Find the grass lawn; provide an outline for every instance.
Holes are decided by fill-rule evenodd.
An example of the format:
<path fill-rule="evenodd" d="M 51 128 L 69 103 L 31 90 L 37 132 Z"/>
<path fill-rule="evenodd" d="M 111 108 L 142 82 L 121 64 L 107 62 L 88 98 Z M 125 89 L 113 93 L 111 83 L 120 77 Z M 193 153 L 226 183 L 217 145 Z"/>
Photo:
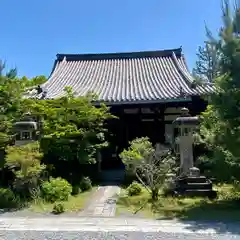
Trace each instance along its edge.
<path fill-rule="evenodd" d="M 70 212 L 76 212 L 84 208 L 85 205 L 88 200 L 95 191 L 96 191 L 97 187 L 93 187 L 92 190 L 80 193 L 79 194 L 75 196 L 71 196 L 68 201 L 63 202 L 65 208 L 65 212 L 69 213 Z M 52 212 L 54 203 L 50 203 L 43 201 L 45 200 L 39 199 L 41 200 L 36 200 L 35 202 L 31 204 L 29 210 L 33 211 L 34 212 L 41 213 L 48 212 L 46 213 Z"/>
<path fill-rule="evenodd" d="M 180 198 L 160 197 L 158 202 L 152 204 L 148 201 L 150 197 L 148 192 L 145 189 L 142 194 L 138 196 L 131 196 L 133 197 L 126 196 L 126 192 L 123 188 L 117 203 L 117 214 L 135 214 L 133 213 L 139 214 L 142 216 L 158 219 L 171 219 L 175 218 L 185 220 L 213 220 L 240 221 L 240 200 L 233 200 L 233 187 L 230 185 L 222 185 L 214 188 L 218 191 L 218 198 L 213 201 L 203 198 Z"/>

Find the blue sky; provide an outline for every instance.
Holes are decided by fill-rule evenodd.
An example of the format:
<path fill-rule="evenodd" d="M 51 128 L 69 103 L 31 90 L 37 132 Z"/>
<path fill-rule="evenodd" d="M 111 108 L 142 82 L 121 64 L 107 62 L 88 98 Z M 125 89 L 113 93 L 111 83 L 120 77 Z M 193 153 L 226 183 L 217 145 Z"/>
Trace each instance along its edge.
<path fill-rule="evenodd" d="M 31 77 L 42 74 L 48 76 L 50 72 L 57 53 L 91 53 L 154 50 L 172 48 L 176 48 L 182 45 L 189 67 L 192 68 L 196 59 L 196 51 L 198 46 L 202 44 L 205 39 L 204 21 L 206 21 L 210 29 L 216 33 L 221 23 L 221 15 L 220 0 L 44 0 L 38 1 L 34 0 L 1 0 L 1 35 L 0 58 L 7 61 L 8 67 L 12 67 L 17 66 L 19 76 L 24 76 Z"/>

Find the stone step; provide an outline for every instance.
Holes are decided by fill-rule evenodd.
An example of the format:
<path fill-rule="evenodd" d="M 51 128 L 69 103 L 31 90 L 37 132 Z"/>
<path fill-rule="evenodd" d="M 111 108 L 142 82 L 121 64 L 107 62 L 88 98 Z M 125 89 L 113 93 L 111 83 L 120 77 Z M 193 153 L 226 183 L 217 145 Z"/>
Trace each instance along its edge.
<path fill-rule="evenodd" d="M 211 190 L 212 188 L 212 183 L 208 182 L 204 182 L 206 183 L 185 183 L 178 186 L 178 188 L 187 190 L 187 189 L 191 190 L 192 189 L 200 189 L 198 190 L 202 189 Z"/>
<path fill-rule="evenodd" d="M 205 176 L 195 177 L 189 177 L 191 176 L 187 177 L 183 179 L 178 180 L 179 184 L 180 182 L 183 183 L 205 183 L 209 182 Z"/>
<path fill-rule="evenodd" d="M 186 190 L 182 192 L 181 191 L 181 195 L 187 196 L 190 197 L 204 197 L 215 198 L 216 196 L 216 191 L 207 189 L 190 189 Z"/>

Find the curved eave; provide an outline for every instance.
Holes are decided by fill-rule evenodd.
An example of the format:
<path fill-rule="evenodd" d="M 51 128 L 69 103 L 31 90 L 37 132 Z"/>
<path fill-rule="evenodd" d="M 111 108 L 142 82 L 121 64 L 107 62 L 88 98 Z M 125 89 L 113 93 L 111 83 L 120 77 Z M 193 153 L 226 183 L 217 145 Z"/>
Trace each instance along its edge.
<path fill-rule="evenodd" d="M 197 95 L 208 95 L 215 92 L 216 90 L 214 86 L 207 83 L 203 84 L 199 84 L 195 83 L 194 79 L 191 75 L 187 69 L 186 63 L 184 57 L 178 58 L 176 58 L 176 56 L 173 52 L 173 58 L 178 69 L 180 73 L 183 77 L 190 87 L 194 84 L 196 88 L 192 88 L 192 96 Z"/>

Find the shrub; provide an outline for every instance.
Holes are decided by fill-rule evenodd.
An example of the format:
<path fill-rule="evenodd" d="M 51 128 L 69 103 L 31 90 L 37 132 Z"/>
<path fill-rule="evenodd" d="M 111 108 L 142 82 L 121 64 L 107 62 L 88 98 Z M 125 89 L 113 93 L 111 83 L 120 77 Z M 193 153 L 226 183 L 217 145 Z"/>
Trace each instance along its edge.
<path fill-rule="evenodd" d="M 23 146 L 11 146 L 6 149 L 6 161 L 4 167 L 10 170 L 14 174 L 14 179 L 10 183 L 13 187 L 14 191 L 23 197 L 29 197 L 31 190 L 36 188 L 39 186 L 42 179 L 45 168 L 45 165 L 41 165 L 42 154 L 39 149 L 39 145 L 37 141 Z"/>
<path fill-rule="evenodd" d="M 62 203 L 56 203 L 58 202 L 54 203 L 54 204 L 52 212 L 55 214 L 60 214 L 64 212 L 65 210 L 64 204 Z"/>
<path fill-rule="evenodd" d="M 134 181 L 127 189 L 127 193 L 129 196 L 133 196 L 140 195 L 142 191 L 142 187 L 141 184 L 137 183 L 139 182 Z"/>
<path fill-rule="evenodd" d="M 80 193 L 80 189 L 79 186 L 75 185 L 74 187 L 73 185 L 72 191 L 72 195 L 78 195 Z"/>
<path fill-rule="evenodd" d="M 48 181 L 43 182 L 42 186 L 42 190 L 43 196 L 47 201 L 51 202 L 60 201 L 67 201 L 72 191 L 72 186 L 66 180 L 59 177 L 60 178 L 50 178 L 50 180 Z"/>
<path fill-rule="evenodd" d="M 42 195 L 41 197 L 41 189 L 42 188 L 38 187 L 34 189 L 31 189 L 30 194 L 30 199 L 35 201 L 41 199 Z"/>
<path fill-rule="evenodd" d="M 7 188 L 0 188 L 0 208 L 9 208 L 18 207 L 19 203 L 20 204 L 19 200 L 15 195 L 12 190 L 11 190 Z"/>
<path fill-rule="evenodd" d="M 92 183 L 90 178 L 88 177 L 83 177 L 80 183 L 80 188 L 82 191 L 86 191 L 91 189 L 92 187 Z"/>

